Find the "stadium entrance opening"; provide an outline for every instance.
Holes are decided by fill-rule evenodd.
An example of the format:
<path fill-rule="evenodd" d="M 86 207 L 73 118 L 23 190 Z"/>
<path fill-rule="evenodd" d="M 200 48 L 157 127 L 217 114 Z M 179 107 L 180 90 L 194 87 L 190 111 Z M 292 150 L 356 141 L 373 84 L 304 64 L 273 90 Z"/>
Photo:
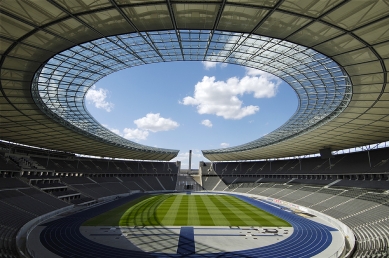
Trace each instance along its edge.
<path fill-rule="evenodd" d="M 185 185 L 185 190 L 193 190 L 194 189 L 193 185 L 187 185 L 189 184 Z"/>

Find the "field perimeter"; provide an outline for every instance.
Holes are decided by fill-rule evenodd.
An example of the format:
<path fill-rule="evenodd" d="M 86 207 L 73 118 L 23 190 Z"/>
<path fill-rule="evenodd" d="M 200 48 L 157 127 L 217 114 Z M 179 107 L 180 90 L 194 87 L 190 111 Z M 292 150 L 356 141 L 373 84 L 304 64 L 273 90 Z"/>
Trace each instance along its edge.
<path fill-rule="evenodd" d="M 262 226 L 285 227 L 291 227 L 289 223 L 277 217 L 239 199 L 235 197 L 226 195 L 175 195 L 163 194 L 145 197 L 121 206 L 87 221 L 83 226 Z"/>

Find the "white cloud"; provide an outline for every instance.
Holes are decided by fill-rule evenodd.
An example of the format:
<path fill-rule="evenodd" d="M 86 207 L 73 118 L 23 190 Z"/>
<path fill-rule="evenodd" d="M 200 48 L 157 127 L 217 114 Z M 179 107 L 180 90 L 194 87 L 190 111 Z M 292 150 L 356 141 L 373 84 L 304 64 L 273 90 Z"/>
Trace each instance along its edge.
<path fill-rule="evenodd" d="M 204 67 L 204 69 L 209 70 L 211 68 L 215 68 L 217 64 L 217 62 L 203 61 L 202 62 L 202 63 Z"/>
<path fill-rule="evenodd" d="M 151 132 L 165 131 L 172 130 L 179 126 L 179 124 L 173 120 L 160 117 L 159 113 L 156 114 L 150 113 L 144 117 L 136 120 L 134 122 L 137 126 L 137 128 L 124 128 L 122 133 L 119 129 L 111 128 L 107 125 L 103 124 L 108 129 L 116 134 L 129 140 L 136 141 L 146 140 L 150 133 Z"/>
<path fill-rule="evenodd" d="M 114 128 L 110 128 L 108 125 L 104 124 L 102 125 L 114 133 L 126 139 L 131 140 L 137 142 L 141 140 L 146 140 L 149 134 L 149 131 L 136 128 L 135 129 L 129 128 L 125 128 L 124 127 L 123 132 L 118 129 Z"/>
<path fill-rule="evenodd" d="M 223 148 L 225 148 L 229 147 L 230 144 L 228 143 L 222 143 L 219 145 Z"/>
<path fill-rule="evenodd" d="M 222 68 L 228 67 L 226 66 L 229 64 L 225 63 L 217 62 L 206 61 L 202 61 L 203 66 L 205 70 L 208 70 L 212 68 L 216 68 L 218 66 Z"/>
<path fill-rule="evenodd" d="M 201 124 L 207 127 L 212 127 L 213 125 L 211 121 L 207 119 L 206 119 L 202 121 Z"/>
<path fill-rule="evenodd" d="M 240 119 L 246 116 L 254 114 L 259 111 L 259 107 L 254 105 L 244 106 L 239 97 L 245 94 L 252 94 L 256 98 L 270 98 L 275 96 L 279 85 L 281 81 L 275 77 L 264 72 L 252 69 L 248 69 L 245 76 L 241 79 L 234 77 L 229 78 L 227 81 L 216 81 L 215 77 L 204 76 L 201 82 L 198 82 L 195 86 L 194 96 L 187 96 L 179 103 L 186 105 L 195 105 L 199 114 L 213 114 L 228 119 Z M 253 76 L 256 74 L 260 76 Z"/>
<path fill-rule="evenodd" d="M 137 128 L 135 129 L 128 128 L 124 128 L 123 133 L 123 137 L 127 139 L 137 141 L 142 140 L 146 140 L 149 134 L 150 133 L 146 130 L 142 130 Z"/>
<path fill-rule="evenodd" d="M 113 103 L 106 101 L 107 96 L 109 92 L 108 90 L 101 88 L 97 88 L 94 84 L 88 91 L 86 95 L 86 101 L 87 99 L 88 103 L 92 103 L 94 104 L 96 108 L 100 108 L 105 110 L 108 112 L 109 112 L 113 109 L 114 105 Z"/>
<path fill-rule="evenodd" d="M 138 128 L 144 130 L 148 130 L 152 132 L 165 131 L 173 130 L 179 126 L 179 124 L 169 118 L 166 118 L 160 117 L 160 113 L 150 113 L 145 116 L 145 117 L 138 119 L 134 121 Z"/>

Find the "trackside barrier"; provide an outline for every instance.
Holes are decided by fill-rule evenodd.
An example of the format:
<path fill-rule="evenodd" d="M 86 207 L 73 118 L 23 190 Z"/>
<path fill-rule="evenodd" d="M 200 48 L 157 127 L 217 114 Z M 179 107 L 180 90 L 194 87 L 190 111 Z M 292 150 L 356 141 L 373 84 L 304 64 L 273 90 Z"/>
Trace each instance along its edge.
<path fill-rule="evenodd" d="M 132 194 L 136 192 L 132 192 L 130 193 L 120 194 L 108 196 L 103 197 L 99 198 L 98 199 L 99 202 L 106 201 L 118 198 L 130 196 L 128 195 Z"/>
<path fill-rule="evenodd" d="M 73 209 L 74 205 L 70 205 L 70 206 L 65 207 L 45 214 L 35 218 L 32 220 L 28 222 L 20 228 L 16 236 L 16 244 L 17 250 L 21 257 L 30 257 L 31 255 L 28 250 L 28 248 L 26 248 L 28 253 L 28 255 L 24 253 L 23 247 L 27 242 L 28 236 L 30 233 L 36 226 L 44 221 L 49 219 L 57 215 L 61 214 L 70 210 Z M 21 241 L 24 240 L 26 241 Z"/>
<path fill-rule="evenodd" d="M 346 248 L 346 244 L 344 240 L 341 247 L 332 254 L 329 258 L 350 257 L 355 247 L 355 237 L 353 231 L 349 227 L 338 220 L 327 215 L 306 207 L 298 205 L 274 198 L 257 195 L 236 192 L 232 192 L 233 194 L 240 195 L 260 199 L 287 207 L 300 210 L 314 215 L 331 224 L 336 228 L 344 235 L 344 239 L 347 239 L 350 246 L 350 251 L 345 254 Z M 229 194 L 228 192 L 217 192 L 211 191 L 212 193 Z"/>
<path fill-rule="evenodd" d="M 344 254 L 346 250 L 345 245 L 343 251 L 338 251 L 335 253 L 339 256 L 332 256 L 335 257 L 350 257 L 354 249 L 355 245 L 355 237 L 353 231 L 346 225 L 338 220 L 331 217 L 325 214 L 324 214 L 312 209 L 300 206 L 300 210 L 305 211 L 318 217 L 332 224 L 344 235 L 348 242 L 350 246 L 350 250 L 348 253 Z"/>
<path fill-rule="evenodd" d="M 103 197 L 99 198 L 98 199 L 99 202 L 111 200 L 122 197 L 126 197 L 132 194 L 139 193 L 143 192 L 140 190 L 132 190 L 131 192 L 127 193 L 114 195 L 108 196 Z M 173 191 L 171 190 L 159 190 L 155 191 L 144 191 L 144 193 L 169 193 Z"/>
<path fill-rule="evenodd" d="M 156 190 L 152 191 L 144 191 L 144 193 L 167 193 L 178 192 L 175 190 Z M 183 192 L 185 192 L 184 190 Z"/>

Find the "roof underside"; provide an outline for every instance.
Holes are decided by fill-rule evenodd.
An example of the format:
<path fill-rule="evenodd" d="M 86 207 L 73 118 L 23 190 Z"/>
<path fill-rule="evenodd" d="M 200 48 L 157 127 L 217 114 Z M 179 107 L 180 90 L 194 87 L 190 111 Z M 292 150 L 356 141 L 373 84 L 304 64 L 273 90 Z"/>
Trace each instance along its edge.
<path fill-rule="evenodd" d="M 228 62 L 259 68 L 272 73 L 287 81 L 298 93 L 300 102 L 299 111 L 286 123 L 294 126 L 280 128 L 281 133 L 290 132 L 290 137 L 269 141 L 259 139 L 247 144 L 222 150 L 203 151 L 206 157 L 212 161 L 272 158 L 317 153 L 320 148 L 330 147 L 334 150 L 387 141 L 389 136 L 389 90 L 386 86 L 389 61 L 389 7 L 387 1 L 300 1 L 296 0 L 264 1 L 237 0 L 231 1 L 162 1 L 108 0 L 92 1 L 70 0 L 50 0 L 46 2 L 5 0 L 1 2 L 0 25 L 1 76 L 0 129 L 1 139 L 29 145 L 58 150 L 98 156 L 139 159 L 169 160 L 178 154 L 175 150 L 157 149 L 118 139 L 108 131 L 85 131 L 86 126 L 80 126 L 79 118 L 83 116 L 94 125 L 98 124 L 83 111 L 83 97 L 90 83 L 117 70 L 138 65 L 164 61 L 187 60 L 204 60 Z M 71 102 L 60 98 L 52 98 L 52 90 L 45 95 L 35 90 L 48 89 L 39 84 L 43 80 L 33 78 L 37 71 L 44 76 L 51 73 L 41 68 L 47 63 L 53 71 L 62 65 L 52 62 L 61 53 L 88 48 L 90 43 L 82 43 L 100 39 L 88 50 L 102 53 L 110 67 L 112 59 L 118 64 L 117 68 L 102 72 L 88 81 L 76 81 L 81 77 L 85 79 L 86 72 L 85 61 L 66 61 L 75 65 L 64 75 L 75 78 L 67 88 L 70 92 L 75 83 L 82 94 L 79 100 Z M 55 112 L 45 109 L 45 105 L 55 107 L 61 101 L 80 105 L 82 113 Z M 96 48 L 108 44 L 119 46 L 116 52 L 106 51 Z M 298 57 L 302 53 L 306 53 L 306 59 Z M 321 63 L 321 69 L 311 63 Z M 130 59 L 121 59 L 117 56 L 126 56 Z M 306 61 L 314 56 L 314 61 Z M 97 71 L 90 68 L 89 73 Z M 320 110 L 324 113 L 314 113 Z"/>

